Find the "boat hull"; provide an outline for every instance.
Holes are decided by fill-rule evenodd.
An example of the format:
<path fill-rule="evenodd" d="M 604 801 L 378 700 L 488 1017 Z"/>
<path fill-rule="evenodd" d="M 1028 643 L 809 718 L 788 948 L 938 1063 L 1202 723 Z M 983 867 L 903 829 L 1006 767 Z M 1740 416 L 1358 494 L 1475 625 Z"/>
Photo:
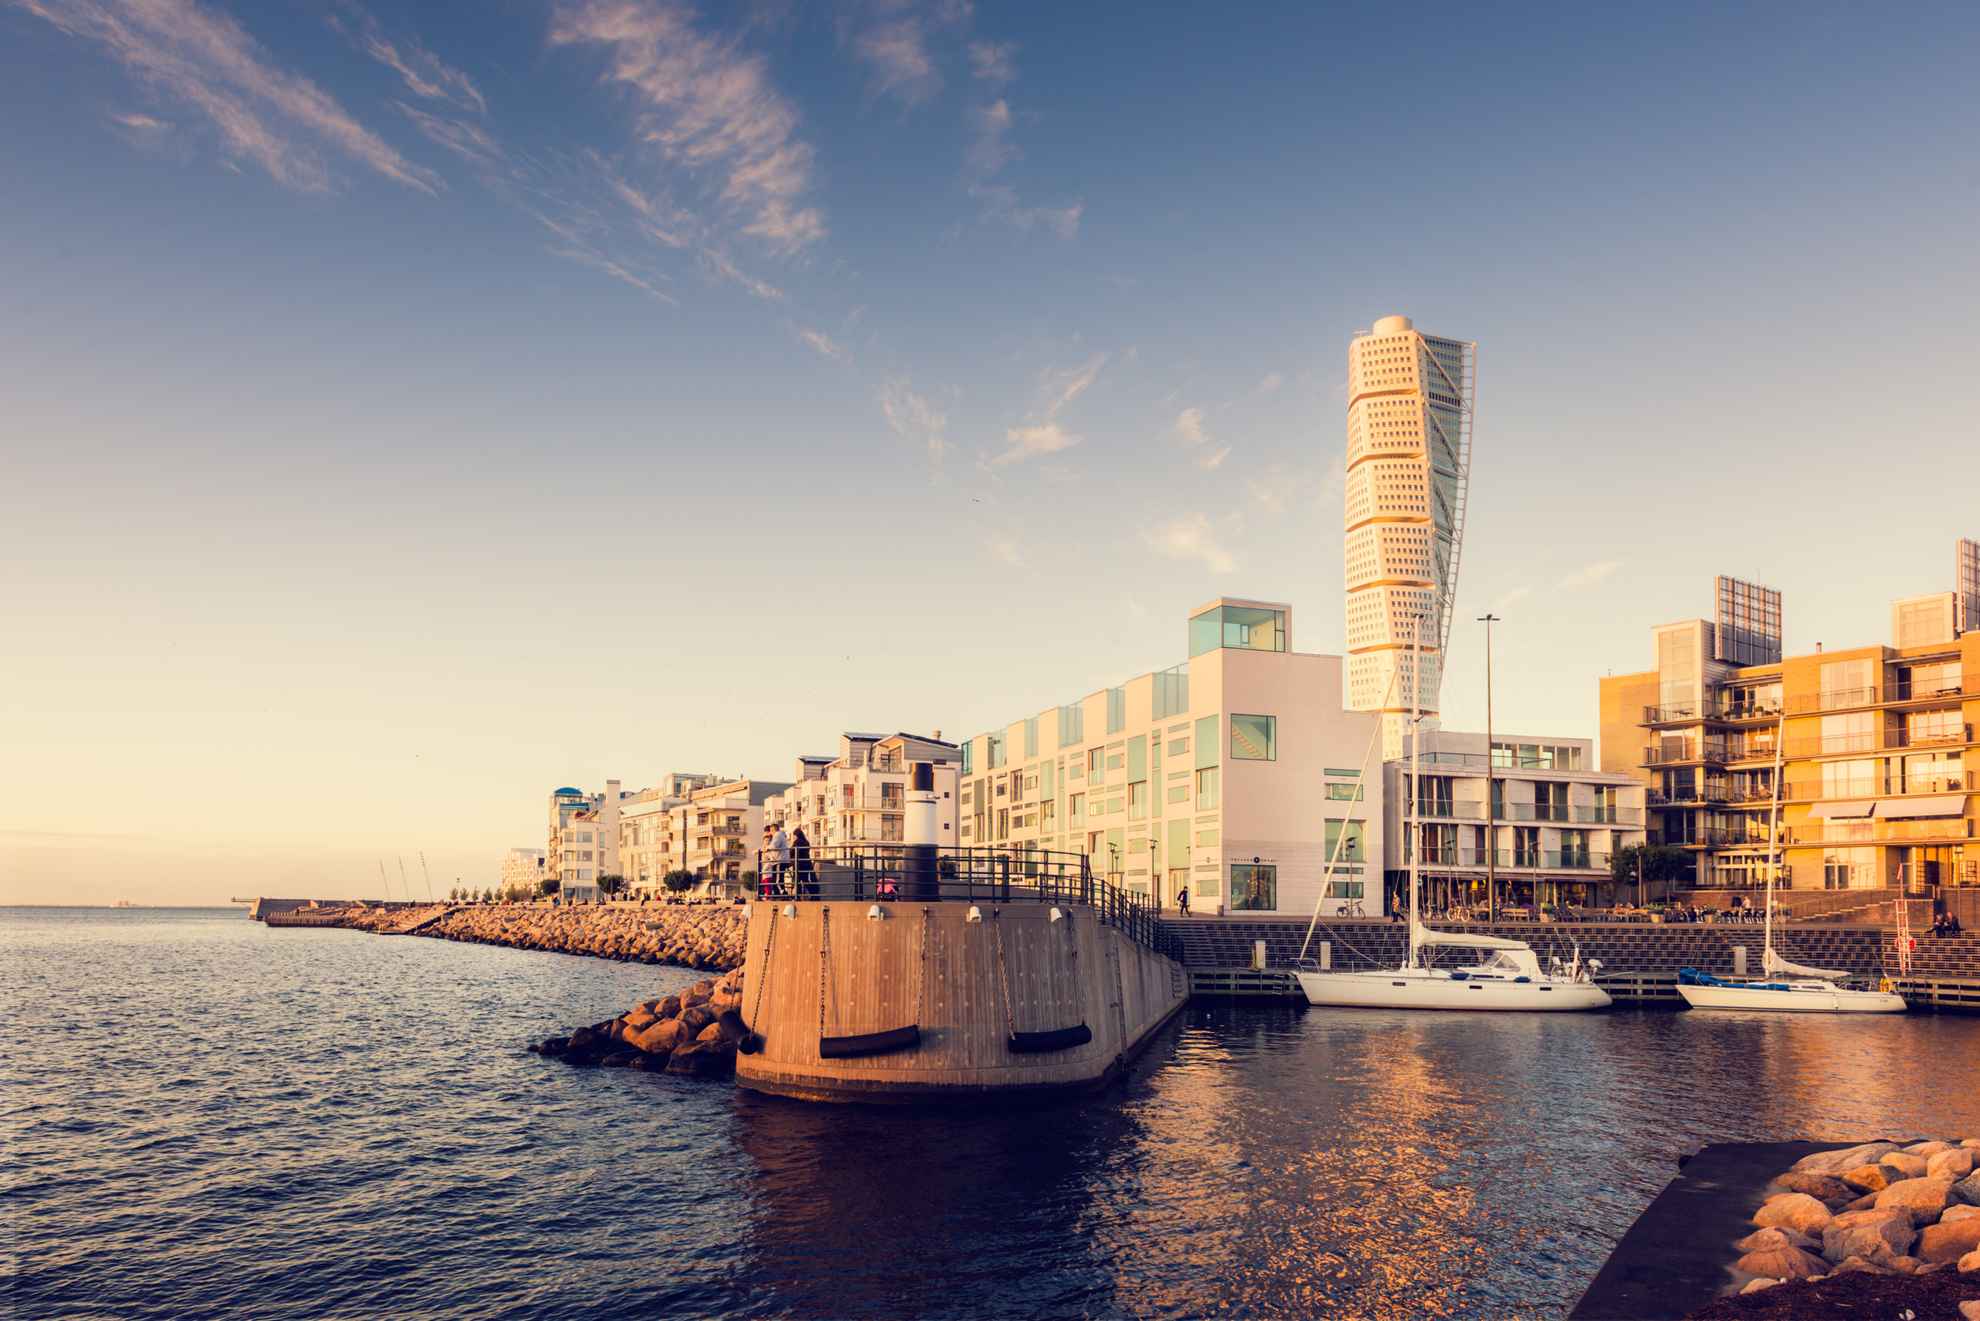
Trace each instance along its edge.
<path fill-rule="evenodd" d="M 1759 986 L 1681 984 L 1676 989 L 1690 1008 L 1815 1013 L 1902 1013 L 1908 1008 L 1902 997 L 1892 992 L 1854 990 L 1832 986 L 1797 984 Z"/>
<path fill-rule="evenodd" d="M 1456 977 L 1441 969 L 1403 969 L 1371 972 L 1300 972 L 1296 974 L 1309 1003 L 1321 1006 L 1473 1011 L 1556 1012 L 1593 1010 L 1608 1007 L 1612 1002 L 1607 992 L 1589 982 L 1539 978 L 1523 982 L 1466 976 Z"/>

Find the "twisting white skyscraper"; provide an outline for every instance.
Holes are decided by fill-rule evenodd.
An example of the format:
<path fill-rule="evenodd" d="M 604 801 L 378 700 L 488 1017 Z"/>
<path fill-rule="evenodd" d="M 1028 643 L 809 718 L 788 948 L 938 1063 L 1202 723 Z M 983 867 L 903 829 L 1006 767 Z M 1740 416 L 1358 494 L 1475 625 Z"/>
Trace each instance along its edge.
<path fill-rule="evenodd" d="M 1446 652 L 1457 576 L 1469 477 L 1476 344 L 1423 334 L 1407 317 L 1389 316 L 1350 342 L 1346 461 L 1345 560 L 1349 708 L 1383 713 L 1384 758 L 1402 756 L 1412 698 L 1411 650 L 1418 621 L 1424 620 L 1422 702 L 1427 728 L 1435 726 L 1443 656 Z"/>

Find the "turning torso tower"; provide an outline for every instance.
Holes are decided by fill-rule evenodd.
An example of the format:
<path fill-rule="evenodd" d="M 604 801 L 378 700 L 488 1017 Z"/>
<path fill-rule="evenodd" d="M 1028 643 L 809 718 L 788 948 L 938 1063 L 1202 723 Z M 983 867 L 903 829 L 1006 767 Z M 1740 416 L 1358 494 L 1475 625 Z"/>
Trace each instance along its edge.
<path fill-rule="evenodd" d="M 1443 658 L 1447 647 L 1458 570 L 1469 473 L 1477 344 L 1424 334 L 1405 316 L 1388 316 L 1351 341 L 1349 352 L 1345 520 L 1346 629 L 1349 708 L 1383 714 L 1383 758 L 1404 756 L 1412 694 L 1411 651 L 1418 620 L 1424 621 L 1421 702 L 1428 728 L 1435 728 Z"/>

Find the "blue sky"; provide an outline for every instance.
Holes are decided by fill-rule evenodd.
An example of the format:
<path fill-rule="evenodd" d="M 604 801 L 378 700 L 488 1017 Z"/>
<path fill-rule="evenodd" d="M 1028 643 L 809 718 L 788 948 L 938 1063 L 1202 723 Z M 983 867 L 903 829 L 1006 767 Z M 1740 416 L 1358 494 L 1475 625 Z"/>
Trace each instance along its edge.
<path fill-rule="evenodd" d="M 538 841 L 546 789 L 697 768 L 775 775 L 843 727 L 980 729 L 1181 658 L 1187 608 L 1221 591 L 1290 600 L 1301 649 L 1339 650 L 1343 364 L 1348 336 L 1390 311 L 1482 344 L 1477 459 L 1457 617 L 1499 611 L 1499 722 L 1533 732 L 1593 733 L 1597 676 L 1649 663 L 1648 626 L 1710 611 L 1710 575 L 1729 570 L 1784 588 L 1790 649 L 1882 639 L 1891 597 L 1950 587 L 1952 539 L 1980 532 L 1980 433 L 1973 393 L 1976 10 L 1921 4 L 1899 25 L 1854 6 L 1646 7 L 680 6 L 641 0 L 403 6 L 148 0 L 0 0 L 0 428 L 7 654 L 0 899 L 198 898 L 288 887 L 347 891 L 384 857 L 425 849 L 442 875 L 485 879 L 500 848 Z M 1457 629 L 1447 721 L 1475 727 L 1483 711 L 1476 638 Z"/>

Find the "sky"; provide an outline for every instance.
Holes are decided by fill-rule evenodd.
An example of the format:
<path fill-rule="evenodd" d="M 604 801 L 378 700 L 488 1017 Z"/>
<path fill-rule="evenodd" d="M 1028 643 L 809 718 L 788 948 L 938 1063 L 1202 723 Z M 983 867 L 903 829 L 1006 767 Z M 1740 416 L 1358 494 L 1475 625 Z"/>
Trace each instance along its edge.
<path fill-rule="evenodd" d="M 1184 658 L 1188 610 L 1220 593 L 1289 601 L 1298 650 L 1340 651 L 1345 351 L 1351 335 L 1389 313 L 1480 345 L 1474 474 L 1443 711 L 1449 727 L 1483 725 L 1482 612 L 1496 611 L 1494 718 L 1507 731 L 1593 736 L 1600 675 L 1648 668 L 1652 624 L 1711 613 L 1711 575 L 1730 571 L 1783 589 L 1789 652 L 1886 640 L 1892 598 L 1950 588 L 1955 537 L 1980 535 L 1976 111 L 1980 8 L 1920 3 L 1897 25 L 1860 5 L 1269 6 L 674 3 L 646 0 L 361 5 L 353 0 L 0 0 L 0 716 L 0 903 L 208 902 L 238 895 L 377 892 L 376 874 L 489 884 L 504 848 L 542 844 L 547 791 L 694 769 L 775 778 L 849 728 L 973 734 Z"/>

